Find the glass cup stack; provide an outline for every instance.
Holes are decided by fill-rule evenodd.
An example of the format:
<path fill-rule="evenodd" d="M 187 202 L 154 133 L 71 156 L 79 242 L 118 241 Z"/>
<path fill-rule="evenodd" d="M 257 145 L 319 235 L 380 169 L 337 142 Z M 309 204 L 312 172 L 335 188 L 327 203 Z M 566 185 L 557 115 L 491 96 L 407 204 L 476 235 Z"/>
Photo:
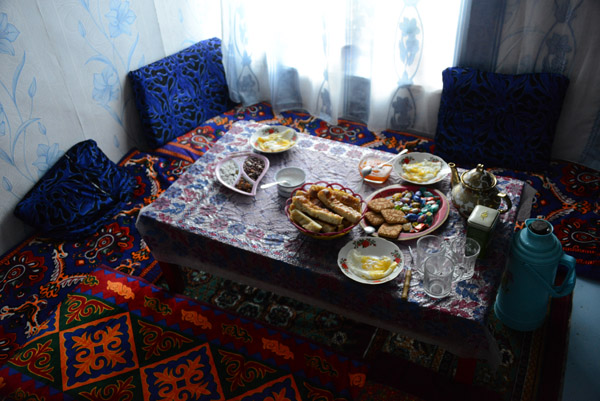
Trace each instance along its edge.
<path fill-rule="evenodd" d="M 480 253 L 480 247 L 478 242 L 471 238 L 460 236 L 453 239 L 445 239 L 439 236 L 428 235 L 420 238 L 417 242 L 417 257 L 415 271 L 423 275 L 423 284 L 425 292 L 430 296 L 436 298 L 440 298 L 450 295 L 452 288 L 452 284 L 464 280 L 473 278 L 476 260 Z"/>

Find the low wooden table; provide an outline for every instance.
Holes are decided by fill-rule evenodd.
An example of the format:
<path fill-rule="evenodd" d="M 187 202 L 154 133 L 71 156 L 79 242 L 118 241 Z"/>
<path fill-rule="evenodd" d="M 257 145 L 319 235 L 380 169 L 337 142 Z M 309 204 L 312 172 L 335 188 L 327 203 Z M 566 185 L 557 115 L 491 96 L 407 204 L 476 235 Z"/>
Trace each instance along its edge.
<path fill-rule="evenodd" d="M 478 262 L 473 278 L 457 283 L 451 296 L 441 299 L 432 299 L 424 293 L 420 276 L 413 275 L 407 300 L 401 298 L 404 273 L 394 280 L 381 285 L 368 285 L 355 282 L 342 273 L 337 264 L 338 251 L 349 241 L 365 235 L 359 225 L 346 236 L 332 240 L 317 240 L 300 233 L 287 219 L 284 212 L 285 198 L 278 196 L 275 187 L 259 191 L 255 197 L 234 193 L 216 180 L 215 165 L 232 152 L 251 150 L 249 139 L 252 132 L 263 124 L 238 121 L 204 156 L 197 161 L 153 203 L 143 208 L 138 217 L 137 228 L 161 265 L 171 288 L 180 289 L 182 284 L 176 265 L 187 266 L 293 298 L 390 331 L 402 333 L 423 341 L 439 345 L 461 357 L 483 358 L 497 363 L 497 347 L 487 328 L 487 317 L 493 307 L 523 190 L 524 182 L 510 178 L 498 177 L 498 188 L 511 196 L 513 206 L 499 221 L 486 259 Z M 307 135 L 301 137 L 296 147 L 284 153 L 269 155 L 271 165 L 262 182 L 273 182 L 276 171 L 285 166 L 299 166 L 308 172 L 307 182 L 322 181 L 341 183 L 366 198 L 381 187 L 364 183 L 358 172 L 358 162 L 365 154 L 378 154 L 389 158 L 387 153 Z M 465 234 L 466 222 L 452 206 L 448 219 L 434 234 L 446 237 Z M 416 240 L 397 242 L 410 264 L 407 245 L 415 246 Z M 448 195 L 450 186 L 449 177 L 433 186 Z M 400 178 L 393 172 L 386 185 L 401 184 Z"/>

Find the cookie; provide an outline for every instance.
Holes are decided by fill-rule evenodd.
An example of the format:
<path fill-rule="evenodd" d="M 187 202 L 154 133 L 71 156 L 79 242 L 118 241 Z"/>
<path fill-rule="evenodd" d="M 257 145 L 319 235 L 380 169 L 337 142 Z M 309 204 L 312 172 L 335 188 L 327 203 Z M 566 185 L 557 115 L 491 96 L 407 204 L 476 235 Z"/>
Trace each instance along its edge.
<path fill-rule="evenodd" d="M 385 209 L 389 209 L 394 207 L 394 204 L 392 200 L 388 198 L 377 198 L 370 201 L 369 201 L 367 205 L 368 209 L 374 212 L 378 213 Z"/>
<path fill-rule="evenodd" d="M 404 224 L 408 222 L 403 211 L 392 208 L 393 209 L 385 209 L 381 211 L 381 213 L 386 222 L 392 224 Z"/>
<path fill-rule="evenodd" d="M 365 218 L 368 223 L 372 226 L 378 227 L 379 226 L 385 222 L 385 221 L 382 215 L 378 213 L 368 210 L 365 214 Z"/>
<path fill-rule="evenodd" d="M 397 239 L 400 234 L 402 230 L 402 225 L 400 224 L 393 224 L 383 223 L 379 228 L 377 232 L 380 237 L 388 238 L 393 239 Z"/>

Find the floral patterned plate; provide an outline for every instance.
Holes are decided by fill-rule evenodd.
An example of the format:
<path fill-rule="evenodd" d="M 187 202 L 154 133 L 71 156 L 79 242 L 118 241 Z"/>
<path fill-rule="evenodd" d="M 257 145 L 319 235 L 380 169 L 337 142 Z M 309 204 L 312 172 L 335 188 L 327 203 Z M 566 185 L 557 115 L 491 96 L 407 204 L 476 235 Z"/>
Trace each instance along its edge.
<path fill-rule="evenodd" d="M 381 284 L 395 279 L 400 273 L 404 267 L 404 263 L 401 251 L 398 246 L 391 242 L 382 238 L 374 237 L 362 237 L 353 240 L 346 244 L 338 253 L 338 265 L 343 273 L 348 277 L 355 281 L 366 284 Z M 356 261 L 352 254 L 353 249 L 357 251 L 360 256 L 371 256 L 381 258 L 386 256 L 398 264 L 384 277 L 374 279 L 368 278 L 368 272 L 356 265 Z"/>
<path fill-rule="evenodd" d="M 418 185 L 429 185 L 434 184 L 447 177 L 451 170 L 445 161 L 441 158 L 435 155 L 428 153 L 412 152 L 398 159 L 394 162 L 393 167 L 394 171 L 404 180 L 410 183 Z M 421 163 L 422 168 L 417 169 L 424 175 L 420 176 L 413 171 L 408 171 L 404 168 L 413 163 Z M 431 175 L 434 167 L 439 169 L 435 175 Z"/>
<path fill-rule="evenodd" d="M 298 140 L 298 132 L 293 128 L 281 125 L 265 125 L 265 126 L 256 130 L 252 135 L 250 139 L 250 143 L 254 150 L 263 153 L 280 153 L 288 150 L 295 146 Z M 265 142 L 260 142 L 267 138 L 271 138 L 272 139 Z"/>

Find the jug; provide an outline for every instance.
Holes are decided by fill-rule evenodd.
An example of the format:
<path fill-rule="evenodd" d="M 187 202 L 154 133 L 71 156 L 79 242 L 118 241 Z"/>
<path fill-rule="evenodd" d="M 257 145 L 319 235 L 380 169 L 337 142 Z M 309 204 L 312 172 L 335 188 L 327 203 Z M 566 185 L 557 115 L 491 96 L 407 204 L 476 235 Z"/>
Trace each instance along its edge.
<path fill-rule="evenodd" d="M 527 219 L 524 228 L 513 236 L 506 268 L 495 302 L 494 309 L 496 316 L 507 326 L 520 331 L 528 331 L 536 329 L 544 322 L 550 297 L 561 297 L 571 293 L 575 284 L 575 258 L 564 253 L 559 240 L 553 233 L 552 225 L 548 221 L 540 219 Z M 563 283 L 559 286 L 553 285 L 559 264 L 567 267 L 568 271 Z"/>
<path fill-rule="evenodd" d="M 477 205 L 482 205 L 493 209 L 497 209 L 499 213 L 505 213 L 512 208 L 512 203 L 509 196 L 498 189 L 496 176 L 485 170 L 483 164 L 478 164 L 476 168 L 465 172 L 459 175 L 458 170 L 455 163 L 447 163 L 451 170 L 451 198 L 454 205 L 463 217 L 468 218 Z M 501 207 L 502 201 L 504 201 L 506 207 Z"/>

